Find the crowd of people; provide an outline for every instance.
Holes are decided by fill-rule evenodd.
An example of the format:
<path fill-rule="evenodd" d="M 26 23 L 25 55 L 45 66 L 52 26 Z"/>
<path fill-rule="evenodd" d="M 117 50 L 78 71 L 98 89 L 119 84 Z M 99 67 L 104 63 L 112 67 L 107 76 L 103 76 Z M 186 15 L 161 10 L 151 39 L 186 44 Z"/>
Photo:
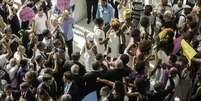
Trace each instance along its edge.
<path fill-rule="evenodd" d="M 60 4 L 62 0 L 57 0 L 58 3 L 54 5 L 52 0 L 21 0 L 21 4 L 13 0 L 0 0 L 0 101 L 80 101 L 92 92 L 96 92 L 98 101 L 201 101 L 201 14 L 201 0 L 121 0 L 86 0 L 87 14 L 87 24 L 95 22 L 93 33 L 86 32 L 82 33 L 85 40 L 85 46 L 79 51 L 75 51 L 73 43 L 74 35 L 73 29 L 75 22 L 74 11 L 75 13 L 76 4 L 74 0 L 66 0 L 68 4 Z M 84 63 L 80 62 L 80 57 L 83 57 Z"/>

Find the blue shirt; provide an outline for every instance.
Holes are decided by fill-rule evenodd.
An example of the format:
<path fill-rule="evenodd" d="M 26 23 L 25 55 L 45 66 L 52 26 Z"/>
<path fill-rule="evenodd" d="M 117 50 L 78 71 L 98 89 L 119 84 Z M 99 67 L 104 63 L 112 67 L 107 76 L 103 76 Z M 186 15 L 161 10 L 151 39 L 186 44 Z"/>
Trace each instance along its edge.
<path fill-rule="evenodd" d="M 73 39 L 73 29 L 72 31 L 74 23 L 74 19 L 71 17 L 66 18 L 68 19 L 64 19 L 61 25 L 61 31 L 63 32 L 65 40 L 68 41 L 72 39 Z"/>
<path fill-rule="evenodd" d="M 111 4 L 107 4 L 106 6 L 103 6 L 100 4 L 99 3 L 97 11 L 96 18 L 103 18 L 104 22 L 104 24 L 106 24 L 110 23 L 111 19 L 113 18 L 114 14 L 113 8 Z"/>

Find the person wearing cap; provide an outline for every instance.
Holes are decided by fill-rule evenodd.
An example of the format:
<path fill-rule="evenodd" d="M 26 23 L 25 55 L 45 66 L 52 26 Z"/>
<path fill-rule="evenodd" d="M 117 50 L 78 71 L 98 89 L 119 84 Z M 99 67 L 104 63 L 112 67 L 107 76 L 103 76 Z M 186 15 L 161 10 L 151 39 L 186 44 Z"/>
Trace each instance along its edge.
<path fill-rule="evenodd" d="M 64 10 L 63 15 L 61 21 L 61 30 L 63 33 L 64 38 L 66 42 L 68 50 L 68 55 L 71 61 L 72 57 L 71 59 L 72 56 L 71 56 L 73 52 L 73 30 L 72 30 L 75 23 L 74 18 L 70 16 L 68 10 Z"/>
<path fill-rule="evenodd" d="M 97 53 L 97 48 L 94 42 L 94 38 L 92 34 L 90 33 L 86 34 L 88 33 L 84 33 L 85 37 L 85 40 L 86 42 L 82 50 L 81 49 L 81 54 L 84 54 L 85 59 L 85 63 L 86 71 L 89 72 L 93 71 L 92 66 L 92 64 L 95 60 L 95 56 Z"/>

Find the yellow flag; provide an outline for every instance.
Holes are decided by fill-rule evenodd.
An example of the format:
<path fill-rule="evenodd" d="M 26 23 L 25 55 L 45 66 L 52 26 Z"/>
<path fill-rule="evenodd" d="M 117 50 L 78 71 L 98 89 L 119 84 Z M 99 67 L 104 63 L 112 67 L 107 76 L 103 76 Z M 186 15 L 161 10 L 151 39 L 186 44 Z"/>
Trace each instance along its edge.
<path fill-rule="evenodd" d="M 181 41 L 181 45 L 183 53 L 183 54 L 187 59 L 189 63 L 189 67 L 191 64 L 191 59 L 198 53 L 187 43 L 184 39 Z"/>
<path fill-rule="evenodd" d="M 172 31 L 173 33 L 173 29 L 169 28 L 166 28 L 162 30 L 159 34 L 159 38 L 162 39 L 166 37 L 167 36 L 167 32 Z"/>

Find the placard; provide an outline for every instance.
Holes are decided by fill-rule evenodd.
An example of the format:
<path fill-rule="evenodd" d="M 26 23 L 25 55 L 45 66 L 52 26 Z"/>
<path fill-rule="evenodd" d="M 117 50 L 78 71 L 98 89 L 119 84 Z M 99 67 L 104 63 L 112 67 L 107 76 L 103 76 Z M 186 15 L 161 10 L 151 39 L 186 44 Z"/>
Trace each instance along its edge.
<path fill-rule="evenodd" d="M 197 53 L 187 42 L 183 39 L 181 42 L 182 52 L 183 50 L 183 55 L 188 59 L 189 65 L 191 65 L 191 61 L 192 59 Z"/>

